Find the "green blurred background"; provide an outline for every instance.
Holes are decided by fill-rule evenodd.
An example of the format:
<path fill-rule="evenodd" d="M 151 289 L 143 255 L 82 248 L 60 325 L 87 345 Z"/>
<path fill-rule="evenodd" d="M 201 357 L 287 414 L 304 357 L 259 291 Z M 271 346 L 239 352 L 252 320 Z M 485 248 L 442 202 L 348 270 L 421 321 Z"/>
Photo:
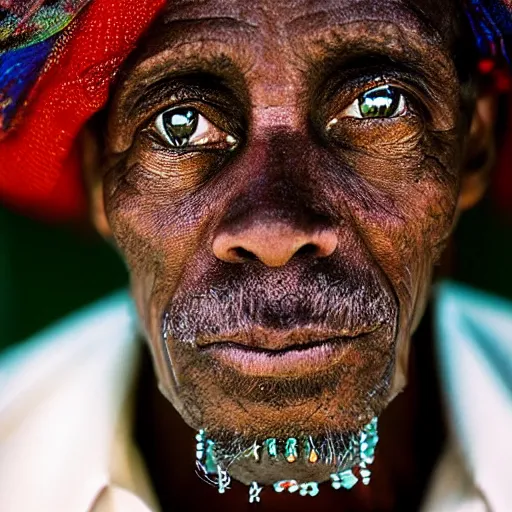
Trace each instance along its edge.
<path fill-rule="evenodd" d="M 46 225 L 0 208 L 0 322 L 1 330 L 0 349 L 24 339 L 57 319 L 106 294 L 127 284 L 128 276 L 122 261 L 112 248 L 91 231 L 78 230 L 67 227 Z"/>
<path fill-rule="evenodd" d="M 119 257 L 109 246 L 92 233 L 82 233 L 68 228 L 45 225 L 0 208 L 0 322 L 1 330 L 0 349 L 24 339 L 64 315 L 108 293 L 127 284 L 127 273 Z M 512 299 L 512 222 L 503 220 L 492 208 L 488 199 L 463 216 L 455 235 L 454 268 L 453 276 L 458 280 Z"/>

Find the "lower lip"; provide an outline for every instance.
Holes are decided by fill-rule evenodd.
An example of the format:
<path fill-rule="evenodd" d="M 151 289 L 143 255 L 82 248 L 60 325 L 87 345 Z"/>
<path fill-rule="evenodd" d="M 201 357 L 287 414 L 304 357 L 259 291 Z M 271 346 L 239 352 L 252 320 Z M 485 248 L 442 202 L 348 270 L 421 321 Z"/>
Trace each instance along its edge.
<path fill-rule="evenodd" d="M 217 343 L 203 349 L 210 357 L 223 365 L 231 368 L 244 375 L 258 377 L 291 377 L 324 371 L 342 362 L 347 358 L 347 351 L 352 351 L 354 345 L 370 335 L 362 335 L 352 338 L 336 338 L 308 348 L 294 349 L 282 351 L 274 351 L 256 350 L 244 347 L 240 347 L 231 343 Z"/>

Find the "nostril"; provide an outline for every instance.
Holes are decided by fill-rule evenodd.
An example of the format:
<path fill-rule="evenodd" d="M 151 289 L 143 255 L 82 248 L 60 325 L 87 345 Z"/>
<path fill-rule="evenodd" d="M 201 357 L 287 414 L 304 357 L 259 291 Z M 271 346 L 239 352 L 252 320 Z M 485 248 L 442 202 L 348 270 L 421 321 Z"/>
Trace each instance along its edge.
<path fill-rule="evenodd" d="M 315 244 L 309 243 L 302 246 L 297 250 L 295 254 L 299 256 L 313 256 L 317 255 L 319 251 L 317 246 Z"/>
<path fill-rule="evenodd" d="M 256 255 L 252 252 L 243 248 L 244 247 L 236 247 L 231 249 L 232 252 L 236 255 L 237 259 L 245 261 L 249 260 L 250 261 L 255 261 L 258 259 Z"/>

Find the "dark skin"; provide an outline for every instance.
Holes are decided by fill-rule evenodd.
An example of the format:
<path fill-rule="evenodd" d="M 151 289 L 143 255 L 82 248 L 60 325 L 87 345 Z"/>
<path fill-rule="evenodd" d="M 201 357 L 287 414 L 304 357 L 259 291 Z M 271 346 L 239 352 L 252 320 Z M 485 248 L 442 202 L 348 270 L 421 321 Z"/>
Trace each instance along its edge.
<path fill-rule="evenodd" d="M 153 359 L 159 389 L 178 411 L 175 417 L 167 402 L 152 399 L 144 431 L 156 435 L 160 446 L 187 446 L 192 436 L 179 417 L 194 429 L 205 428 L 214 435 L 260 442 L 268 437 L 317 436 L 356 431 L 381 412 L 404 389 L 409 372 L 410 340 L 425 311 L 433 271 L 460 213 L 481 198 L 493 156 L 493 99 L 464 84 L 453 57 L 460 30 L 456 20 L 456 5 L 440 1 L 379 1 L 338 0 L 334 2 L 173 2 L 149 31 L 120 76 L 109 107 L 107 136 L 87 135 L 84 164 L 91 192 L 93 217 L 101 233 L 115 241 L 130 270 L 133 294 Z M 347 493 L 328 493 L 324 500 L 358 510 L 390 509 L 403 488 L 382 483 Z M 277 477 L 269 465 L 235 461 L 229 472 L 242 482 L 272 483 Z M 333 468 L 298 462 L 278 469 L 301 481 L 325 481 Z M 388 413 L 388 425 L 413 424 L 414 408 L 403 404 L 415 403 L 421 394 L 414 386 Z M 146 453 L 153 474 L 171 474 L 177 461 Z M 384 449 L 377 471 L 385 475 L 393 463 L 393 449 Z M 212 491 L 196 481 L 194 496 L 212 503 Z M 383 446 L 396 446 L 394 436 L 383 435 Z M 162 504 L 173 495 L 158 485 Z M 406 482 L 409 463 L 397 470 Z M 169 426 L 164 433 L 158 426 L 157 417 Z"/>

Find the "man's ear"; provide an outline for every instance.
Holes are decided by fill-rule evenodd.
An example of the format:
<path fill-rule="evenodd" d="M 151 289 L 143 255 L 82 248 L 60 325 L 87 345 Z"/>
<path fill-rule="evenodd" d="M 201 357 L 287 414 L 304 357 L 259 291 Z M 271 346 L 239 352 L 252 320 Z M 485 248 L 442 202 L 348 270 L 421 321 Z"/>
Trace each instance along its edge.
<path fill-rule="evenodd" d="M 92 126 L 85 126 L 79 136 L 79 145 L 81 153 L 81 158 L 82 174 L 88 195 L 89 209 L 89 216 L 93 224 L 100 235 L 107 239 L 111 238 L 112 234 L 108 220 L 105 211 L 104 205 L 103 184 L 102 161 L 102 153 L 101 145 Z"/>
<path fill-rule="evenodd" d="M 498 100 L 497 94 L 485 93 L 477 99 L 471 123 L 470 131 L 466 146 L 466 151 L 461 180 L 461 185 L 458 204 L 458 210 L 463 211 L 473 207 L 483 196 L 488 186 L 490 173 L 495 163 L 496 157 L 496 146 L 495 129 Z"/>

